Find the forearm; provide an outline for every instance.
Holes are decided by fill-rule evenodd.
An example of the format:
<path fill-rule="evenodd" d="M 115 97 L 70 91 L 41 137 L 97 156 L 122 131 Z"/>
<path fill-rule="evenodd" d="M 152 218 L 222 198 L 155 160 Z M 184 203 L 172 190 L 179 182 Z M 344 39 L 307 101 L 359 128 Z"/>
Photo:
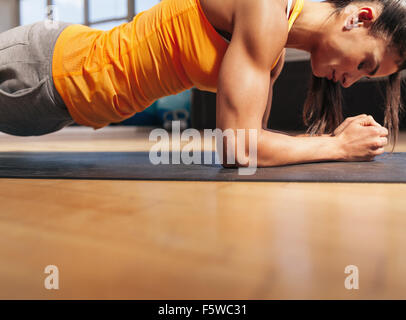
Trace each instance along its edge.
<path fill-rule="evenodd" d="M 283 165 L 314 162 L 331 161 L 336 161 L 342 158 L 341 152 L 337 142 L 337 138 L 332 136 L 299 137 L 286 135 L 272 132 L 266 130 L 262 130 L 258 138 L 258 150 L 257 159 L 259 167 L 278 166 Z"/>
<path fill-rule="evenodd" d="M 264 127 L 263 129 L 270 132 L 286 135 L 290 136 L 301 137 L 311 137 L 311 135 L 309 134 L 299 134 L 289 133 L 272 129 L 266 128 Z M 320 134 L 316 135 L 313 135 L 313 137 L 317 136 L 326 137 L 330 137 L 333 135 L 331 134 Z"/>
<path fill-rule="evenodd" d="M 298 134 L 300 135 L 296 135 L 296 137 L 311 137 L 310 134 Z M 317 136 L 326 137 L 330 137 L 333 135 L 329 134 L 322 134 L 320 135 L 314 135 Z"/>

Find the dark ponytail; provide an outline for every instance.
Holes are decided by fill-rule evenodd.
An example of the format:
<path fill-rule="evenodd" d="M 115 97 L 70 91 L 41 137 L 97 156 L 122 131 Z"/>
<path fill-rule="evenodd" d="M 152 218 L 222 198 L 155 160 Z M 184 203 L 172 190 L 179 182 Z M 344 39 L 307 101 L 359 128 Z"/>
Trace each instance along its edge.
<path fill-rule="evenodd" d="M 305 125 L 309 127 L 307 133 L 313 135 L 331 133 L 336 129 L 343 120 L 342 107 L 342 97 L 340 85 L 329 80 L 312 76 L 312 80 L 309 89 L 307 98 L 304 105 L 303 118 Z"/>
<path fill-rule="evenodd" d="M 398 140 L 399 124 L 399 118 L 404 112 L 404 107 L 401 100 L 401 76 L 399 72 L 394 74 L 390 75 L 386 81 L 386 104 L 384 116 L 384 126 L 388 129 L 390 138 L 393 142 L 392 153 Z"/>

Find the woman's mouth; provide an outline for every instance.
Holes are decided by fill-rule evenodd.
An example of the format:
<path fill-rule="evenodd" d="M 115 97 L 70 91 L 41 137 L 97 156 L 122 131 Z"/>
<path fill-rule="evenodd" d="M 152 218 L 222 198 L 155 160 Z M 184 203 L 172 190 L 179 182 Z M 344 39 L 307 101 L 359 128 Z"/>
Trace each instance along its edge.
<path fill-rule="evenodd" d="M 332 81 L 337 82 L 336 77 L 335 79 L 336 73 L 335 69 L 333 69 L 331 73 L 327 78 L 328 78 L 328 80 Z"/>

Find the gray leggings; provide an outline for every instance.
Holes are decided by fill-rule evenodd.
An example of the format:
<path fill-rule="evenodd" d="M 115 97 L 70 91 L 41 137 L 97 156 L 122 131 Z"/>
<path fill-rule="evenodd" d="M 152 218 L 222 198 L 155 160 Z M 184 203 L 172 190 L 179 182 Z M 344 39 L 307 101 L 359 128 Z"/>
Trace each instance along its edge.
<path fill-rule="evenodd" d="M 74 122 L 63 101 L 54 86 L 52 75 L 52 58 L 55 44 L 59 35 L 68 24 L 60 23 L 57 28 L 49 28 L 43 21 L 35 24 L 15 28 L 0 34 L 0 131 L 8 134 L 20 136 L 35 136 L 42 135 L 57 131 Z"/>

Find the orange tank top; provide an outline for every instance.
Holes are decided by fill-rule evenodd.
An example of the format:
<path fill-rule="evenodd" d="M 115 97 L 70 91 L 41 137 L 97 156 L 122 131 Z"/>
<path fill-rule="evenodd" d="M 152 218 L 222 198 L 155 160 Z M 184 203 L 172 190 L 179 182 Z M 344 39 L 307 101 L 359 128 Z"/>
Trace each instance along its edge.
<path fill-rule="evenodd" d="M 109 31 L 102 31 L 79 25 L 68 26 L 60 35 L 55 46 L 53 58 L 53 76 L 56 88 L 76 123 L 98 129 L 111 123 L 120 122 L 147 108 L 157 99 L 195 87 L 203 90 L 215 92 L 221 64 L 229 43 L 220 36 L 206 18 L 198 0 L 164 0 L 157 5 L 137 15 L 131 22 L 123 24 Z M 289 18 L 289 31 L 302 9 L 304 0 L 297 0 Z"/>

